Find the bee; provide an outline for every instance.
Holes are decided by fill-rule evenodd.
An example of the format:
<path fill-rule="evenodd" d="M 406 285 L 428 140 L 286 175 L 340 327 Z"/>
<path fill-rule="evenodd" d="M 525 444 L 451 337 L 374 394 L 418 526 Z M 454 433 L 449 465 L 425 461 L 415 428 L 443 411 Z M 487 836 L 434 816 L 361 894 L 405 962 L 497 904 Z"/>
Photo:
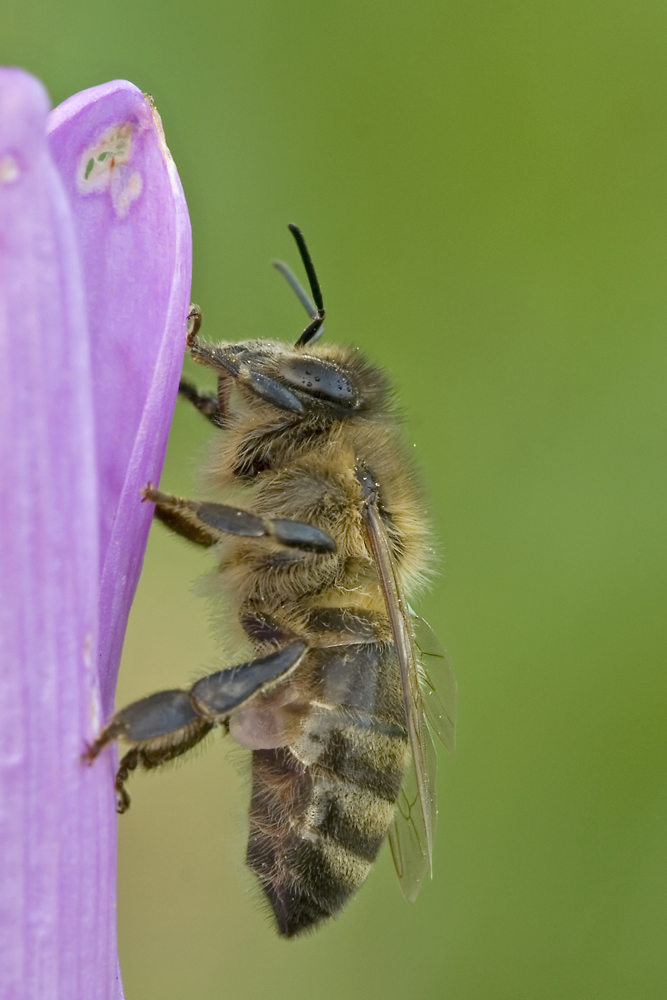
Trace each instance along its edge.
<path fill-rule="evenodd" d="M 252 787 L 246 862 L 263 887 L 282 937 L 294 937 L 337 914 L 365 879 L 387 836 L 403 893 L 412 902 L 431 864 L 436 822 L 436 755 L 430 729 L 454 752 L 456 683 L 447 657 L 425 622 L 415 616 L 404 596 L 422 581 L 430 550 L 420 489 L 402 441 L 388 376 L 353 347 L 315 346 L 324 331 L 325 312 L 320 284 L 301 229 L 290 224 L 310 285 L 312 300 L 286 264 L 274 262 L 308 312 L 309 322 L 292 348 L 270 338 L 212 345 L 200 341 L 201 311 L 191 306 L 187 343 L 192 359 L 216 372 L 218 392 L 207 395 L 185 380 L 179 390 L 221 433 L 214 445 L 212 486 L 218 491 L 246 488 L 252 510 L 165 494 L 148 484 L 142 496 L 155 505 L 155 516 L 172 531 L 215 553 L 217 574 L 232 595 L 234 618 L 255 652 L 252 660 L 202 677 L 187 690 L 161 691 L 119 710 L 87 751 L 90 762 L 116 738 L 130 744 L 114 779 L 119 813 L 130 805 L 125 783 L 134 768 L 152 769 L 187 752 L 219 725 L 252 754 Z M 441 696 L 434 690 L 434 671 L 441 673 Z"/>

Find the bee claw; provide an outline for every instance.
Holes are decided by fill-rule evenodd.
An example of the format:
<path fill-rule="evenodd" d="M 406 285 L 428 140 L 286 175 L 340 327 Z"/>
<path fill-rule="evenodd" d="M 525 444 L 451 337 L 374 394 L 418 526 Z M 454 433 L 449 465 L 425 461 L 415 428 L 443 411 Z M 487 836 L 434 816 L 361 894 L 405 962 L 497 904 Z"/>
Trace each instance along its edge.
<path fill-rule="evenodd" d="M 116 810 L 118 814 L 123 814 L 128 810 L 131 802 L 131 799 L 125 788 L 116 789 Z"/>
<path fill-rule="evenodd" d="M 153 483 L 150 480 L 145 486 L 140 489 L 141 501 L 142 503 L 147 501 L 151 499 L 150 493 L 151 495 L 154 491 Z"/>
<path fill-rule="evenodd" d="M 99 743 L 96 739 L 94 742 L 85 742 L 86 749 L 80 758 L 82 763 L 90 767 L 95 761 L 103 748 L 103 744 Z"/>
<path fill-rule="evenodd" d="M 192 347 L 196 341 L 198 333 L 201 327 L 202 321 L 202 313 L 200 307 L 192 302 L 189 310 L 187 320 L 187 329 L 186 342 L 188 347 Z"/>

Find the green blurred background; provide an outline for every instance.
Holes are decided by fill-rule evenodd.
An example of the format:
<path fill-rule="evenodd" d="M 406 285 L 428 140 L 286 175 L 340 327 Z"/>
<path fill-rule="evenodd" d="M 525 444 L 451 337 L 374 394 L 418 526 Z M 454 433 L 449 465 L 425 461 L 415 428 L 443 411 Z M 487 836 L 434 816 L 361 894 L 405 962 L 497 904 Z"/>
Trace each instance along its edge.
<path fill-rule="evenodd" d="M 442 572 L 420 609 L 451 650 L 460 685 L 459 754 L 442 762 L 435 876 L 413 908 L 402 901 L 386 850 L 358 897 L 340 919 L 305 941 L 278 941 L 242 864 L 248 785 L 243 763 L 222 739 L 186 767 L 132 782 L 133 808 L 120 822 L 119 934 L 128 1000 L 411 997 L 468 1000 L 536 998 L 664 998 L 667 988 L 667 769 L 665 563 L 665 373 L 667 302 L 667 20 L 664 2 L 597 0 L 355 0 L 86 1 L 4 0 L 0 60 L 24 65 L 44 80 L 55 103 L 85 87 L 124 76 L 154 95 L 188 197 L 195 239 L 193 296 L 204 308 L 207 337 L 217 339 L 270 335 L 294 339 L 305 318 L 268 261 L 295 255 L 285 224 L 293 220 L 304 226 L 324 285 L 329 339 L 355 342 L 394 373 L 427 481 L 442 553 Z M 131 619 L 118 702 L 184 682 L 217 659 L 204 604 L 192 588 L 207 559 L 155 528 Z M 197 414 L 178 404 L 163 481 L 166 488 L 190 494 L 209 431 Z"/>

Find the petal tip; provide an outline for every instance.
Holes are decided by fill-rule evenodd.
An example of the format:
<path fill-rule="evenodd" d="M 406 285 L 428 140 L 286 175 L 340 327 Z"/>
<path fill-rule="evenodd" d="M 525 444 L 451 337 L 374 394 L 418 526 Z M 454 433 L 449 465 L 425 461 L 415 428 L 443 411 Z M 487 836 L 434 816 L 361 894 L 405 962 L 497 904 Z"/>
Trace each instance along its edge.
<path fill-rule="evenodd" d="M 64 101 L 51 111 L 48 118 L 47 131 L 50 134 L 57 130 L 61 125 L 87 108 L 103 99 L 119 94 L 123 94 L 129 97 L 138 98 L 140 103 L 145 103 L 145 98 L 141 90 L 131 82 L 123 79 L 115 80 L 83 90 Z"/>
<path fill-rule="evenodd" d="M 0 66 L 0 118 L 5 126 L 10 122 L 23 122 L 29 127 L 33 126 L 38 117 L 41 122 L 48 113 L 51 106 L 49 96 L 42 83 L 28 72 L 18 67 Z"/>

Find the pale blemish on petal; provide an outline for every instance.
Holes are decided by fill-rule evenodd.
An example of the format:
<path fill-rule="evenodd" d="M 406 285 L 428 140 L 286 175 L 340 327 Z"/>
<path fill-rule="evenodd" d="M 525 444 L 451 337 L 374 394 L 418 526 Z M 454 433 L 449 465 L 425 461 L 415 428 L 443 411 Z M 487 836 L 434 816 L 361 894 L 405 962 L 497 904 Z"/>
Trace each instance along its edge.
<path fill-rule="evenodd" d="M 19 177 L 21 172 L 17 161 L 11 154 L 6 154 L 0 158 L 0 184 L 9 184 L 15 182 Z"/>
<path fill-rule="evenodd" d="M 140 195 L 143 187 L 142 176 L 129 165 L 132 153 L 132 142 L 134 126 L 129 123 L 122 123 L 106 131 L 100 139 L 86 148 L 79 158 L 77 169 L 77 187 L 80 193 L 88 194 L 109 192 L 115 213 L 121 219 L 127 216 L 130 206 Z"/>
<path fill-rule="evenodd" d="M 89 715 L 92 736 L 99 734 L 102 727 L 102 720 L 101 703 L 99 689 L 97 685 L 92 687 L 90 694 Z"/>
<path fill-rule="evenodd" d="M 92 633 L 87 632 L 84 639 L 83 656 L 83 662 L 87 673 L 91 674 L 89 709 L 89 716 L 92 734 L 97 736 L 102 724 L 101 698 L 100 695 L 98 678 L 93 666 L 92 650 L 93 644 L 93 638 Z"/>
<path fill-rule="evenodd" d="M 131 203 L 138 198 L 141 193 L 143 185 L 140 173 L 125 165 L 121 165 L 113 170 L 111 174 L 110 190 L 112 201 L 116 214 L 119 218 L 124 218 L 128 213 Z"/>
<path fill-rule="evenodd" d="M 92 666 L 92 633 L 87 632 L 84 639 L 83 660 L 86 670 L 90 670 Z"/>

